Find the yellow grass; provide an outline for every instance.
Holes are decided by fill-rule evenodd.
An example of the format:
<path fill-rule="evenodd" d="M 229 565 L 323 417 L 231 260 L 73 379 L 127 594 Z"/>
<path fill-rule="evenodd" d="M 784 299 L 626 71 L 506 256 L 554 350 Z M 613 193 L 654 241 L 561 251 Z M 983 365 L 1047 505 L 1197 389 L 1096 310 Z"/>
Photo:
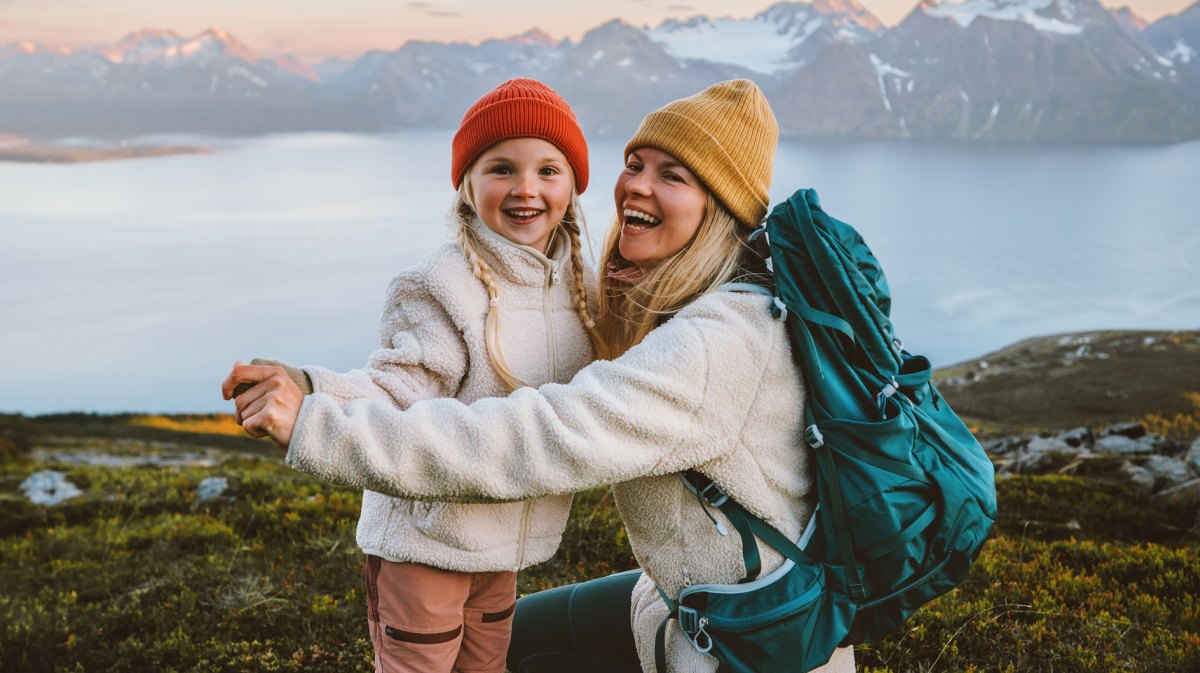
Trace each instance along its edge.
<path fill-rule="evenodd" d="M 130 420 L 130 425 L 188 433 L 213 434 L 232 436 L 244 436 L 244 431 L 240 425 L 236 423 L 232 415 L 225 414 L 170 416 L 154 415 L 136 416 Z"/>

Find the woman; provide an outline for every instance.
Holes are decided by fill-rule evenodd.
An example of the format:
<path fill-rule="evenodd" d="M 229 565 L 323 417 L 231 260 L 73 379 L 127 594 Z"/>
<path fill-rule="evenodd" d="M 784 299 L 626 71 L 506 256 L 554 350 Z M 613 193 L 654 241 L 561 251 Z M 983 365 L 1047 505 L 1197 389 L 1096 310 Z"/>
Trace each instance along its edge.
<path fill-rule="evenodd" d="M 609 358 L 585 367 L 566 385 L 551 384 L 465 405 L 449 398 L 419 402 L 403 413 L 377 401 L 357 400 L 343 406 L 323 394 L 305 398 L 280 368 L 236 366 L 222 387 L 227 399 L 239 382 L 262 382 L 237 399 L 246 430 L 288 446 L 288 464 L 326 480 L 405 497 L 469 502 L 518 500 L 611 484 L 642 574 L 620 575 L 524 598 L 518 608 L 508 666 L 515 671 L 574 670 L 654 670 L 654 635 L 667 610 L 655 587 L 673 597 L 693 583 L 735 583 L 745 572 L 739 539 L 720 532 L 712 520 L 730 527 L 720 511 L 709 511 L 675 474 L 693 468 L 708 476 L 748 510 L 795 540 L 812 515 L 815 497 L 814 469 L 802 438 L 804 388 L 782 323 L 772 319 L 767 295 L 719 289 L 731 281 L 764 281 L 763 260 L 744 243 L 765 214 L 778 124 L 760 89 L 747 79 L 720 83 L 648 115 L 626 148 L 626 163 L 615 188 L 617 219 L 605 245 L 599 326 Z M 667 629 L 667 660 L 670 671 L 713 671 L 718 662 L 695 649 L 678 628 Z M 853 653 L 845 647 L 821 671 L 853 671 Z M 760 543 L 763 574 L 777 568 L 784 560 L 772 549 Z"/>

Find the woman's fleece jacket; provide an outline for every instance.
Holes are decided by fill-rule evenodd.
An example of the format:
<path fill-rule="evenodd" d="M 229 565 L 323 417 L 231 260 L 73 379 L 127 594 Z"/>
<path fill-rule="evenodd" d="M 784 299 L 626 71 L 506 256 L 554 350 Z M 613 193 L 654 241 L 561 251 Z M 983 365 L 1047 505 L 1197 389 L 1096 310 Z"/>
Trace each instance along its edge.
<path fill-rule="evenodd" d="M 734 583 L 745 574 L 739 536 L 721 536 L 676 472 L 694 467 L 714 480 L 744 507 L 796 540 L 815 509 L 814 466 L 802 437 L 805 399 L 802 377 L 792 358 L 783 323 L 771 317 L 769 296 L 719 290 L 699 298 L 619 358 L 587 365 L 567 385 L 551 384 L 469 404 L 446 399 L 418 402 L 402 413 L 390 405 L 367 400 L 341 405 L 330 396 L 315 394 L 302 402 L 286 460 L 295 468 L 330 481 L 409 497 L 501 501 L 565 494 L 611 482 L 632 548 L 644 572 L 633 592 L 631 621 L 640 659 L 645 670 L 654 671 L 654 635 L 667 610 L 653 585 L 673 596 L 692 583 Z M 673 671 L 715 671 L 717 660 L 693 649 L 683 633 L 672 625 L 667 641 L 669 668 Z M 853 671 L 853 651 L 844 647 L 822 671 Z M 760 543 L 764 575 L 783 564 L 779 553 Z M 720 510 L 708 511 L 732 531 Z"/>
<path fill-rule="evenodd" d="M 314 396 L 336 406 L 361 398 L 380 400 L 390 408 L 406 409 L 419 400 L 449 396 L 464 403 L 508 394 L 487 354 L 483 332 L 490 299 L 461 248 L 448 242 L 391 282 L 381 322 L 381 347 L 370 356 L 366 367 L 341 374 L 314 365 L 302 368 L 311 380 Z M 449 570 L 468 572 L 518 570 L 549 559 L 559 546 L 570 508 L 571 490 L 487 504 L 432 502 L 389 496 L 365 485 L 356 541 L 365 553 L 400 562 L 417 562 Z M 534 249 L 511 242 L 476 221 L 479 254 L 493 270 L 499 289 L 498 319 L 501 346 L 512 373 L 529 385 L 567 381 L 593 358 L 592 345 L 576 310 L 569 243 L 560 236 L 555 254 L 550 259 Z M 331 458 L 340 454 L 331 434 L 318 450 Z M 596 286 L 592 277 L 584 286 Z"/>

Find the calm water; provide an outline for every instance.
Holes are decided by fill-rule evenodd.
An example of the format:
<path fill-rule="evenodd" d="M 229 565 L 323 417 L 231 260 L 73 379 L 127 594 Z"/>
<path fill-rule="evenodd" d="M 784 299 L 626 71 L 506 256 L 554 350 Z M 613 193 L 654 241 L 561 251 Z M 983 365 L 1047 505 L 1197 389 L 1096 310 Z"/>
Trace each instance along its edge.
<path fill-rule="evenodd" d="M 0 163 L 0 411 L 207 411 L 233 408 L 219 398 L 219 383 L 233 361 L 260 355 L 345 369 L 360 365 L 374 346 L 384 289 L 391 277 L 445 239 L 444 214 L 450 202 L 448 132 L 414 132 L 381 137 L 322 134 L 288 135 L 219 143 L 214 154 L 61 166 Z M 937 145 L 789 143 L 778 153 L 773 199 L 779 201 L 797 187 L 816 187 L 827 210 L 859 228 L 884 264 L 893 288 L 896 328 L 908 347 L 944 364 L 979 355 L 1027 336 L 1097 328 L 1197 328 L 1200 317 L 1200 143 L 1150 148 L 995 149 Z M 593 143 L 592 187 L 583 198 L 597 240 L 612 216 L 611 194 L 623 144 Z"/>

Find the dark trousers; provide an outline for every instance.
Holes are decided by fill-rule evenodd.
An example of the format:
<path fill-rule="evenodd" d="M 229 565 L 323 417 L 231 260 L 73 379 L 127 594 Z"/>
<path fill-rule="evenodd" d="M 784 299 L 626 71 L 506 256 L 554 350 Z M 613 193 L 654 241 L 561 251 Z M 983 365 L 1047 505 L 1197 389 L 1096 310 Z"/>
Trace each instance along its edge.
<path fill-rule="evenodd" d="M 632 590 L 641 573 L 635 570 L 577 584 L 558 587 L 523 597 L 517 602 L 506 666 L 513 673 L 641 673 L 633 637 L 630 616 Z"/>

